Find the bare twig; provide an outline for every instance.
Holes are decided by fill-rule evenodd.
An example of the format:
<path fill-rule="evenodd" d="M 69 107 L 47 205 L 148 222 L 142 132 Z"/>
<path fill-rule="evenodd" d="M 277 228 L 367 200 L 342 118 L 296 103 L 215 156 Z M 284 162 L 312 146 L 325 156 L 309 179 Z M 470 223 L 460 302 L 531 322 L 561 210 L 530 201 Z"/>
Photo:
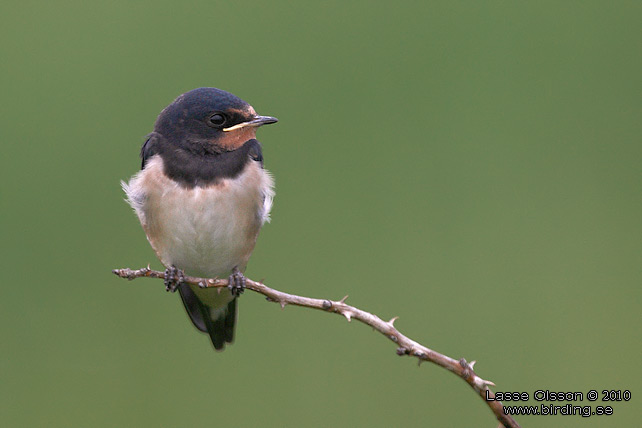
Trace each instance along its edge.
<path fill-rule="evenodd" d="M 285 293 L 268 287 L 262 283 L 247 279 L 246 288 L 266 296 L 269 301 L 276 302 L 283 308 L 287 305 L 301 306 L 339 314 L 343 316 L 349 321 L 355 319 L 374 328 L 397 345 L 397 354 L 401 356 L 407 355 L 417 358 L 419 363 L 428 361 L 438 365 L 454 373 L 469 384 L 492 410 L 500 424 L 507 428 L 519 428 L 518 423 L 510 416 L 504 414 L 502 402 L 493 400 L 494 394 L 489 388 L 493 383 L 478 376 L 473 369 L 475 361 L 469 363 L 463 358 L 456 360 L 432 350 L 412 340 L 399 332 L 393 325 L 397 316 L 386 322 L 377 316 L 344 303 L 348 296 L 338 301 L 309 298 Z M 138 270 L 124 269 L 116 269 L 111 271 L 118 276 L 130 280 L 142 277 L 159 278 L 165 279 L 165 272 L 151 270 L 149 266 Z M 228 279 L 215 279 L 184 276 L 184 282 L 204 288 L 213 287 L 228 287 Z"/>

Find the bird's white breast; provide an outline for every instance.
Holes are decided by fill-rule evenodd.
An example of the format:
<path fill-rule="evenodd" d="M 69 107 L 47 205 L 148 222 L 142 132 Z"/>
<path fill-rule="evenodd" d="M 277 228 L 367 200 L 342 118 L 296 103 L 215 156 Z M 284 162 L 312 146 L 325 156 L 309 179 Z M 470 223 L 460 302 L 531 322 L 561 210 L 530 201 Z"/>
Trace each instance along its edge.
<path fill-rule="evenodd" d="M 260 227 L 268 220 L 273 196 L 273 181 L 270 175 L 258 162 L 250 161 L 238 176 L 221 180 L 217 183 L 206 187 L 185 188 L 164 174 L 162 159 L 157 154 L 147 162 L 146 167 L 123 186 L 130 204 L 136 212 L 152 246 L 165 266 L 173 265 L 190 275 L 210 277 L 225 277 L 235 267 L 244 270 L 255 244 Z"/>

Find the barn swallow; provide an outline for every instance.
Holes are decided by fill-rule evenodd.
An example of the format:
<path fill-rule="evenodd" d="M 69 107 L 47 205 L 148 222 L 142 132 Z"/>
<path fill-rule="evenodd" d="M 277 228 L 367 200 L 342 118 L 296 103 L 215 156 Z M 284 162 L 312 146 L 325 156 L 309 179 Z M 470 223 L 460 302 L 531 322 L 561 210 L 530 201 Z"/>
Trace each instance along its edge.
<path fill-rule="evenodd" d="M 237 297 L 244 290 L 245 280 L 243 274 L 263 224 L 268 220 L 274 194 L 272 176 L 264 169 L 261 145 L 256 139 L 257 127 L 278 122 L 274 117 L 258 115 L 251 105 L 232 94 L 216 88 L 198 88 L 181 95 L 161 112 L 141 149 L 142 168 L 128 183 L 121 182 L 129 203 L 137 215 L 151 245 L 159 259 L 166 268 L 166 288 L 170 291 L 178 290 L 189 317 L 197 329 L 208 334 L 215 349 L 220 350 L 233 341 L 236 319 Z M 212 278 L 229 278 L 229 289 L 202 288 L 182 282 L 184 275 Z"/>

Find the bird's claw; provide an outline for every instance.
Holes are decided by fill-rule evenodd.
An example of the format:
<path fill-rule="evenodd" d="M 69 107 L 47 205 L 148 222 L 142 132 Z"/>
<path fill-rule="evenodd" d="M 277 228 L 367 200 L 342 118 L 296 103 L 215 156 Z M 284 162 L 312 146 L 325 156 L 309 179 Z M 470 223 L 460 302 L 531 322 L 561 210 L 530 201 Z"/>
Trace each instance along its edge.
<path fill-rule="evenodd" d="M 175 292 L 180 285 L 184 283 L 185 277 L 184 271 L 175 267 L 176 266 L 171 266 L 166 269 L 164 282 L 166 289 L 166 291 L 171 292 Z"/>
<path fill-rule="evenodd" d="M 232 294 L 237 297 L 241 295 L 245 291 L 246 285 L 246 279 L 244 275 L 235 267 L 232 272 L 228 279 L 229 285 L 228 283 L 228 288 Z"/>

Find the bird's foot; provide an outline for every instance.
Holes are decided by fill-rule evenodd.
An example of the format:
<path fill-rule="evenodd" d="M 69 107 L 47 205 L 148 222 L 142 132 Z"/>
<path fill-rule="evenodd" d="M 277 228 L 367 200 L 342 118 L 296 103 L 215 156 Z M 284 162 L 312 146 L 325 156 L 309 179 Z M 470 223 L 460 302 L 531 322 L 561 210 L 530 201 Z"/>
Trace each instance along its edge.
<path fill-rule="evenodd" d="M 246 286 L 246 279 L 244 275 L 239 271 L 237 267 L 234 267 L 231 275 L 229 276 L 228 281 L 229 283 L 228 288 L 232 294 L 236 297 L 240 296 L 245 290 Z"/>
<path fill-rule="evenodd" d="M 165 278 L 164 283 L 167 291 L 175 292 L 180 285 L 184 283 L 185 278 L 184 275 L 184 271 L 175 267 L 176 266 L 171 266 L 166 269 L 165 274 Z"/>

